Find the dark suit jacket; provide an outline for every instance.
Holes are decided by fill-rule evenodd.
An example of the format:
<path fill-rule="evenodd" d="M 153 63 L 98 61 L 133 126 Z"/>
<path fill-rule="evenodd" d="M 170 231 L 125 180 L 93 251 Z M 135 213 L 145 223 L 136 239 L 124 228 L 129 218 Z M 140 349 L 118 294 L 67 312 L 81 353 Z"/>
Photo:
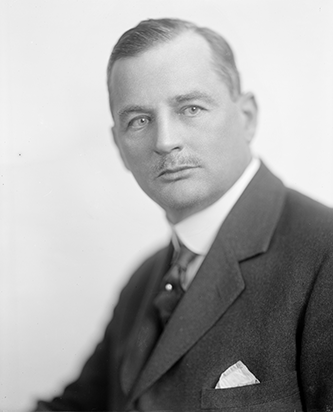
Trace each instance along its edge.
<path fill-rule="evenodd" d="M 222 226 L 212 247 L 188 290 L 180 302 L 154 348 L 147 362 L 140 362 L 140 351 L 145 351 L 146 340 L 151 338 L 156 320 L 151 303 L 157 291 L 161 277 L 167 270 L 172 252 L 171 246 L 156 253 L 139 268 L 123 291 L 104 338 L 86 364 L 77 380 L 66 388 L 62 395 L 50 402 L 39 402 L 39 410 L 102 410 L 207 411 L 328 411 L 333 409 L 333 217 L 331 210 L 296 192 L 288 189 L 262 165 Z M 259 380 L 260 384 L 227 389 L 214 389 L 221 373 L 240 359 Z"/>

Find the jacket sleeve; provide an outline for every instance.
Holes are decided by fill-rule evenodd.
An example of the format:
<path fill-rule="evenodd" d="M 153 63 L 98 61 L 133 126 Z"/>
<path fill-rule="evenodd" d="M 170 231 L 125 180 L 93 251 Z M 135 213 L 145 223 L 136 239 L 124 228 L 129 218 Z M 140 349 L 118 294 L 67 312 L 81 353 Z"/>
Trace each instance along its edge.
<path fill-rule="evenodd" d="M 305 313 L 300 360 L 300 371 L 304 398 L 306 407 L 306 411 L 333 411 L 333 255 L 333 245 L 330 241 L 330 249 L 323 260 L 311 293 Z"/>

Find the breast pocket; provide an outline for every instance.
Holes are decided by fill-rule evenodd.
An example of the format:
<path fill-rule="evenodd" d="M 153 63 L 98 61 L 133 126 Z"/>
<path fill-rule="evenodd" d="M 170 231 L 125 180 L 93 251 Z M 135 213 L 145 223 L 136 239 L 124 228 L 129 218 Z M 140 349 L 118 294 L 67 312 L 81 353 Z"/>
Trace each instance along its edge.
<path fill-rule="evenodd" d="M 241 408 L 265 404 L 264 410 L 268 410 L 268 403 L 275 403 L 279 402 L 280 405 L 288 405 L 288 407 L 298 411 L 302 411 L 296 372 L 281 376 L 279 379 L 264 382 L 257 384 L 225 389 L 203 389 L 201 395 L 201 409 L 205 410 L 210 409 Z M 279 411 L 283 409 L 273 409 Z"/>

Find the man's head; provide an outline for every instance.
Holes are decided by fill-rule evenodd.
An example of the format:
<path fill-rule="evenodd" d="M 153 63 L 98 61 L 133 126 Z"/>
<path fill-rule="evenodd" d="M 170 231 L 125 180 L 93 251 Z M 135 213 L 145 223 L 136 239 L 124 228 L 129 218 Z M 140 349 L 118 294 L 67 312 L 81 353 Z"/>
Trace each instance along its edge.
<path fill-rule="evenodd" d="M 202 32 L 213 34 L 218 41 L 219 35 L 206 29 L 200 29 L 190 23 L 164 19 L 157 21 L 142 22 L 135 28 L 124 34 L 115 47 L 108 66 L 108 82 L 111 109 L 114 120 L 113 134 L 125 165 L 132 173 L 143 190 L 166 211 L 168 218 L 175 223 L 207 207 L 223 196 L 243 172 L 251 157 L 249 143 L 255 131 L 256 117 L 256 106 L 252 94 L 241 94 L 238 75 L 231 50 L 222 38 L 220 48 L 213 48 L 212 44 Z M 225 50 L 217 58 L 216 49 Z M 163 32 L 168 28 L 168 36 Z"/>

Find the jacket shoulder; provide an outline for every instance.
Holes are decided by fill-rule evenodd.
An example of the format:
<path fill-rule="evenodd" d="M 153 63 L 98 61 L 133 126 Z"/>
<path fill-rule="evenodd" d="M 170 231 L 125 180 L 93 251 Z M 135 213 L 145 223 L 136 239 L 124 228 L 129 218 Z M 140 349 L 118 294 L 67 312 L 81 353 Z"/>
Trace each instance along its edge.
<path fill-rule="evenodd" d="M 158 270 L 158 266 L 162 264 L 167 258 L 170 251 L 171 247 L 170 245 L 156 251 L 145 259 L 142 262 L 135 270 L 131 276 L 127 284 L 124 289 L 128 289 L 137 288 L 141 285 L 145 286 L 150 279 Z"/>
<path fill-rule="evenodd" d="M 293 228 L 301 231 L 311 237 L 328 239 L 333 237 L 333 209 L 320 203 L 309 197 L 292 189 L 287 189 L 287 192 L 283 217 L 284 217 Z"/>
<path fill-rule="evenodd" d="M 170 245 L 157 251 L 142 262 L 130 277 L 127 283 L 122 290 L 119 297 L 117 305 L 116 305 L 113 318 L 117 318 L 119 316 L 126 319 L 125 323 L 129 322 L 129 324 L 133 321 L 137 314 L 138 309 L 141 305 L 147 290 L 155 278 L 160 276 L 168 262 L 172 252 L 172 248 Z"/>
<path fill-rule="evenodd" d="M 293 256 L 293 261 L 306 268 L 314 274 L 327 259 L 333 260 L 333 210 L 326 206 L 292 189 L 286 189 L 285 203 L 273 238 L 277 243 L 284 254 L 284 259 L 288 256 Z"/>

